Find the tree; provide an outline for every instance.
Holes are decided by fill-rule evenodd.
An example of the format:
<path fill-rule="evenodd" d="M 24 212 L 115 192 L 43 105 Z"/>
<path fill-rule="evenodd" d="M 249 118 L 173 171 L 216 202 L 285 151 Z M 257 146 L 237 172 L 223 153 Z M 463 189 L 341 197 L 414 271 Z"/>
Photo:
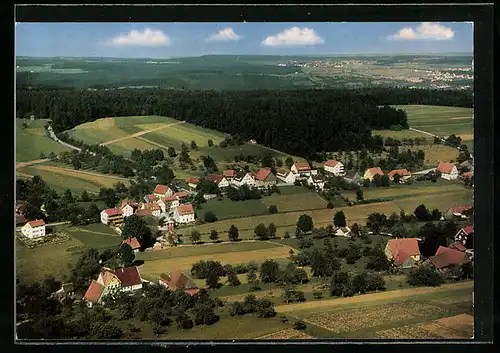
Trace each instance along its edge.
<path fill-rule="evenodd" d="M 80 198 L 82 202 L 89 202 L 91 200 L 89 195 L 85 189 L 82 193 Z"/>
<path fill-rule="evenodd" d="M 260 272 L 260 278 L 263 283 L 274 283 L 278 281 L 280 273 L 279 269 L 279 265 L 277 261 L 268 259 L 264 261 L 261 265 Z"/>
<path fill-rule="evenodd" d="M 261 223 L 254 228 L 254 233 L 256 238 L 262 240 L 264 240 L 269 239 L 269 235 L 268 228 L 262 223 Z"/>
<path fill-rule="evenodd" d="M 401 176 L 397 173 L 393 175 L 393 181 L 396 185 L 397 184 L 401 183 Z"/>
<path fill-rule="evenodd" d="M 242 283 L 241 282 L 238 277 L 236 271 L 231 265 L 227 265 L 226 270 L 227 274 L 227 278 L 228 284 L 230 284 L 232 286 L 238 286 Z"/>
<path fill-rule="evenodd" d="M 363 190 L 359 188 L 358 190 L 357 188 L 356 195 L 356 199 L 359 203 L 360 202 L 364 200 Z"/>
<path fill-rule="evenodd" d="M 177 327 L 182 330 L 187 329 L 191 329 L 194 325 L 193 321 L 185 314 L 180 314 L 182 315 L 178 315 L 176 318 Z"/>
<path fill-rule="evenodd" d="M 120 247 L 118 253 L 118 259 L 120 267 L 125 267 L 129 266 L 133 263 L 135 259 L 135 255 L 133 251 L 133 250 L 129 244 L 123 243 Z"/>
<path fill-rule="evenodd" d="M 268 226 L 268 234 L 270 238 L 275 238 L 276 236 L 277 229 L 274 223 L 270 223 Z"/>
<path fill-rule="evenodd" d="M 287 157 L 285 161 L 285 165 L 286 165 L 288 169 L 291 169 L 292 165 L 293 167 L 294 162 L 292 157 Z"/>
<path fill-rule="evenodd" d="M 358 224 L 356 223 L 354 223 L 351 227 L 351 233 L 355 236 L 359 236 L 360 234 L 360 228 Z"/>
<path fill-rule="evenodd" d="M 212 223 L 216 221 L 217 221 L 217 217 L 214 212 L 210 211 L 207 211 L 204 216 L 204 220 L 207 222 Z"/>
<path fill-rule="evenodd" d="M 388 187 L 390 183 L 390 180 L 388 176 L 386 175 L 384 175 L 380 177 L 380 186 L 384 187 Z"/>
<path fill-rule="evenodd" d="M 116 325 L 112 323 L 100 323 L 94 326 L 93 334 L 93 338 L 98 339 L 118 339 L 122 337 L 123 333 L 123 331 Z"/>
<path fill-rule="evenodd" d="M 140 217 L 136 215 L 133 215 L 126 218 L 124 223 L 124 227 L 122 233 L 122 237 L 125 239 L 136 237 L 141 245 L 141 248 L 145 249 L 153 246 L 155 242 L 155 239 L 152 232 L 145 219 Z"/>
<path fill-rule="evenodd" d="M 376 247 L 371 250 L 370 256 L 369 254 L 369 259 L 366 264 L 366 269 L 377 271 L 387 271 L 390 267 L 391 263 L 390 262 L 387 258 L 384 252 L 381 248 L 377 247 Z"/>
<path fill-rule="evenodd" d="M 327 208 L 329 209 L 333 209 L 334 207 L 334 205 L 330 200 L 327 204 Z"/>
<path fill-rule="evenodd" d="M 428 210 L 425 206 L 426 205 L 420 204 L 414 211 L 414 213 L 416 217 L 419 221 L 429 221 L 431 218 L 431 216 Z"/>
<path fill-rule="evenodd" d="M 212 139 L 208 139 L 207 143 L 209 147 L 213 147 L 214 145 L 214 143 Z"/>
<path fill-rule="evenodd" d="M 311 237 L 307 236 L 306 237 L 300 238 L 298 244 L 299 249 L 308 248 L 314 245 L 314 243 Z"/>
<path fill-rule="evenodd" d="M 102 188 L 100 189 L 99 198 L 103 201 L 104 201 L 107 207 L 114 207 L 118 201 L 118 198 L 114 189 L 112 188 Z"/>
<path fill-rule="evenodd" d="M 424 265 L 420 265 L 420 266 L 410 269 L 407 275 L 407 282 L 411 285 L 440 286 L 444 281 L 443 277 L 433 268 L 429 266 Z"/>
<path fill-rule="evenodd" d="M 346 225 L 346 219 L 345 215 L 343 211 L 339 211 L 334 214 L 333 222 L 335 227 L 345 227 Z"/>
<path fill-rule="evenodd" d="M 247 274 L 247 282 L 248 282 L 250 286 L 250 290 L 253 291 L 260 289 L 259 284 L 259 280 L 258 282 L 256 272 L 252 267 Z"/>
<path fill-rule="evenodd" d="M 289 239 L 290 238 L 290 234 L 287 230 L 284 234 L 284 238 L 283 236 L 284 239 Z"/>
<path fill-rule="evenodd" d="M 305 233 L 311 231 L 313 227 L 313 221 L 311 216 L 304 214 L 302 215 L 300 215 L 297 224 L 297 228 L 301 231 Z"/>
<path fill-rule="evenodd" d="M 270 205 L 268 209 L 269 213 L 274 214 L 278 212 L 277 206 L 275 205 Z"/>
<path fill-rule="evenodd" d="M 219 234 L 218 234 L 217 230 L 213 229 L 210 234 L 210 238 L 213 242 L 217 242 L 219 238 Z"/>
<path fill-rule="evenodd" d="M 209 288 L 218 288 L 219 284 L 219 277 L 215 271 L 209 271 L 208 275 L 206 279 L 206 283 Z"/>
<path fill-rule="evenodd" d="M 239 231 L 237 227 L 233 224 L 234 225 L 231 225 L 228 231 L 228 236 L 231 241 L 236 241 L 238 239 L 239 235 Z"/>
<path fill-rule="evenodd" d="M 190 235 L 190 240 L 191 240 L 193 244 L 198 243 L 201 239 L 201 233 L 199 231 L 195 230 L 193 230 Z"/>
<path fill-rule="evenodd" d="M 67 204 L 69 204 L 75 202 L 75 200 L 70 189 L 66 189 L 62 198 L 61 201 Z"/>
<path fill-rule="evenodd" d="M 190 144 L 191 148 L 192 149 L 196 149 L 198 148 L 196 143 L 193 139 L 193 142 L 192 140 Z"/>
<path fill-rule="evenodd" d="M 177 153 L 174 147 L 168 147 L 167 154 L 168 152 L 169 157 L 173 158 L 177 156 Z"/>
<path fill-rule="evenodd" d="M 300 319 L 296 321 L 295 321 L 293 325 L 293 328 L 297 330 L 303 330 L 307 327 L 304 321 Z"/>

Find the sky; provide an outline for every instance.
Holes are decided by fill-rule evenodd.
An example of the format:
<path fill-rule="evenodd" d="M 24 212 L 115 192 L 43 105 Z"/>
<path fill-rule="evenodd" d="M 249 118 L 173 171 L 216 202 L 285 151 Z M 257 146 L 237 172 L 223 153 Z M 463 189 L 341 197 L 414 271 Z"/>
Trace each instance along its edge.
<path fill-rule="evenodd" d="M 473 24 L 464 22 L 344 22 L 252 23 L 248 22 L 236 23 L 61 23 L 18 23 L 16 25 L 16 55 L 47 57 L 61 56 L 86 57 L 157 58 L 164 58 L 221 54 L 250 55 L 311 55 L 334 54 L 390 53 L 432 53 L 473 52 Z"/>

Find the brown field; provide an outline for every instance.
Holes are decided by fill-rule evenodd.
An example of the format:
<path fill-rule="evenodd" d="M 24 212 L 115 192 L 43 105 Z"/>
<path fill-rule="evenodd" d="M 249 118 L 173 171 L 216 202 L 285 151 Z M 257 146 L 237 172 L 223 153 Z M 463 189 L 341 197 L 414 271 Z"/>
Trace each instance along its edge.
<path fill-rule="evenodd" d="M 113 175 L 108 175 L 85 171 L 59 167 L 46 165 L 38 165 L 33 167 L 33 168 L 59 174 L 76 177 L 81 177 L 90 181 L 95 182 L 102 185 L 106 187 L 111 187 L 118 182 L 122 182 L 127 185 L 129 183 L 128 179 L 120 177 Z"/>
<path fill-rule="evenodd" d="M 442 304 L 446 305 L 453 304 L 462 303 L 470 301 L 472 301 L 472 295 L 468 296 L 450 297 L 441 298 L 437 298 L 430 300 L 429 301 L 429 302 L 437 304 Z"/>
<path fill-rule="evenodd" d="M 462 134 L 458 136 L 464 141 L 473 140 L 474 138 L 473 134 Z"/>
<path fill-rule="evenodd" d="M 284 329 L 286 330 L 281 330 L 277 332 L 256 338 L 257 339 L 314 339 L 314 337 L 308 335 L 298 330 L 294 329 Z"/>
<path fill-rule="evenodd" d="M 408 146 L 400 147 L 400 151 L 409 149 L 413 151 L 423 150 L 425 154 L 425 158 L 424 163 L 427 164 L 436 165 L 440 162 L 449 162 L 450 160 L 454 160 L 458 157 L 459 151 L 456 149 L 448 146 L 440 145 L 422 145 L 420 146 Z"/>

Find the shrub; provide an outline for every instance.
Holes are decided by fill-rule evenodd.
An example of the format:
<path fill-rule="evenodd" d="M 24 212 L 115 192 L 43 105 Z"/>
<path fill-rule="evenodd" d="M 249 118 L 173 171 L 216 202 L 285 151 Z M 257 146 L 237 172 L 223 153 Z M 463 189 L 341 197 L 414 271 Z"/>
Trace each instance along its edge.
<path fill-rule="evenodd" d="M 269 213 L 274 214 L 275 214 L 279 211 L 278 210 L 276 205 L 270 205 L 268 211 L 269 209 Z"/>
<path fill-rule="evenodd" d="M 209 211 L 205 213 L 204 218 L 205 221 L 211 223 L 217 221 L 217 217 L 214 212 Z"/>
<path fill-rule="evenodd" d="M 429 266 L 421 265 L 410 270 L 407 276 L 407 282 L 411 285 L 439 286 L 444 282 L 443 277 L 433 268 Z"/>
<path fill-rule="evenodd" d="M 299 319 L 300 320 L 295 321 L 293 325 L 293 328 L 297 330 L 303 330 L 307 327 L 304 321 Z"/>
<path fill-rule="evenodd" d="M 332 202 L 328 202 L 327 204 L 327 208 L 329 209 L 333 209 L 334 207 L 333 203 Z"/>

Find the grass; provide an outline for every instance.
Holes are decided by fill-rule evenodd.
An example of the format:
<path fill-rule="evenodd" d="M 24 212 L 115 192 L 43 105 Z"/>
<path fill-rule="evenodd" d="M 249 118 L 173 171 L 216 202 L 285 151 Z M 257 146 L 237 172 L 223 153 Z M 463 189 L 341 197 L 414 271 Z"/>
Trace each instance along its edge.
<path fill-rule="evenodd" d="M 406 146 L 399 149 L 401 150 L 407 150 L 416 151 L 421 150 L 425 152 L 425 157 L 424 164 L 436 166 L 439 162 L 443 162 L 456 161 L 459 154 L 458 150 L 449 146 L 441 145 L 423 145 L 419 146 Z"/>
<path fill-rule="evenodd" d="M 24 119 L 16 119 L 16 162 L 23 162 L 40 159 L 40 154 L 43 153 L 47 155 L 51 152 L 58 153 L 70 150 L 69 149 L 50 139 L 46 134 L 44 127 L 48 120 L 43 119 L 32 120 Z M 28 125 L 25 129 L 21 126 L 24 122 Z"/>

